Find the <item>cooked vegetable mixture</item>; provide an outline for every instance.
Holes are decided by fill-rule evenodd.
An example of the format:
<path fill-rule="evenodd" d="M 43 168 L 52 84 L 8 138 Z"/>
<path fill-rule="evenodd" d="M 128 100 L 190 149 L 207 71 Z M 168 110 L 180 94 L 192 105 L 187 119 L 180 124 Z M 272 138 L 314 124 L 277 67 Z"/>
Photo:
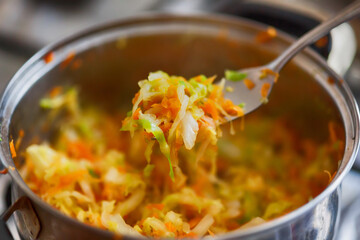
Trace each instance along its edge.
<path fill-rule="evenodd" d="M 308 202 L 326 187 L 334 174 L 342 143 L 334 136 L 326 143 L 320 144 L 310 139 L 297 139 L 297 133 L 286 124 L 286 119 L 272 119 L 268 117 L 249 117 L 242 132 L 242 119 L 235 121 L 228 133 L 229 126 L 224 126 L 223 134 L 218 126 L 229 116 L 243 116 L 242 107 L 222 98 L 224 83 L 212 85 L 213 78 L 198 76 L 188 80 L 161 72 L 150 73 L 148 79 L 139 82 L 140 90 L 133 99 L 133 108 L 126 117 L 121 114 L 111 114 L 93 106 L 80 106 L 76 88 L 69 89 L 55 88 L 39 104 L 48 111 L 50 118 L 62 114 L 64 118 L 55 141 L 31 145 L 26 150 L 25 164 L 21 169 L 21 173 L 29 187 L 45 201 L 65 214 L 85 223 L 123 235 L 155 237 L 196 238 L 254 226 L 287 213 Z"/>
<path fill-rule="evenodd" d="M 149 75 L 148 79 L 139 82 L 140 90 L 135 96 L 133 100 L 133 108 L 128 117 L 124 120 L 122 130 L 131 132 L 132 137 L 136 130 L 140 129 L 146 131 L 149 141 L 146 151 L 147 160 L 148 164 L 147 169 L 151 169 L 155 166 L 150 164 L 151 160 L 151 154 L 154 143 L 150 138 L 155 138 L 158 142 L 162 153 L 168 159 L 170 168 L 170 176 L 174 181 L 174 176 L 172 163 L 175 163 L 176 173 L 182 174 L 178 166 L 178 160 L 177 153 L 182 146 L 189 150 L 194 147 L 198 134 L 201 142 L 202 154 L 207 149 L 209 144 L 216 145 L 217 137 L 219 130 L 219 125 L 226 121 L 225 117 L 232 116 L 244 116 L 243 109 L 239 106 L 234 105 L 231 100 L 223 99 L 223 91 L 225 79 L 218 85 L 213 85 L 214 77 L 208 78 L 202 75 L 193 78 L 188 81 L 184 77 L 171 76 L 163 72 L 159 71 Z M 196 160 L 197 163 L 201 157 L 200 155 Z M 216 160 L 212 159 L 214 165 Z"/>

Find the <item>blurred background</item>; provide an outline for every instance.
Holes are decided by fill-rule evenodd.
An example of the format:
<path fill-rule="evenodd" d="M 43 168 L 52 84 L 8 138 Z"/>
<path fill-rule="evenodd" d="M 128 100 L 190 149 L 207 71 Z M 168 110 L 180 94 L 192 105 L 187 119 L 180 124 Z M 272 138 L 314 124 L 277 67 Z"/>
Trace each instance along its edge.
<path fill-rule="evenodd" d="M 48 44 L 83 30 L 106 22 L 150 12 L 197 13 L 218 13 L 247 18 L 267 24 L 286 32 L 297 38 L 353 1 L 347 0 L 196 0 L 61 0 L 0 0 L 0 95 L 8 82 L 22 64 L 41 48 Z M 332 31 L 326 44 L 315 48 L 328 62 L 330 66 L 348 82 L 356 98 L 360 103 L 360 46 L 360 23 L 360 17 L 349 23 L 343 24 Z M 360 234 L 356 227 L 360 225 L 360 156 L 358 161 L 343 183 L 342 219 L 338 233 L 338 239 L 360 239 Z M 0 197 L 8 194 L 9 179 L 5 176 L 0 176 Z M 3 198 L 0 202 L 0 213 L 9 204 Z"/>

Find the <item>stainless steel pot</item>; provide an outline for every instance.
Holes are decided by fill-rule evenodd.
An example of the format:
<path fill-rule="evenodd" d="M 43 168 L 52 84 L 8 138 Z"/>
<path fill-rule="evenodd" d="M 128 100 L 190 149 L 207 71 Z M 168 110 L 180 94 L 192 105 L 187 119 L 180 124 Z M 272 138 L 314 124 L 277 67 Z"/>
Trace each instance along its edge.
<path fill-rule="evenodd" d="M 61 213 L 44 202 L 28 188 L 15 168 L 14 160 L 20 166 L 23 159 L 20 155 L 13 160 L 9 147 L 10 139 L 17 139 L 19 130 L 23 129 L 26 134 L 17 152 L 19 153 L 37 136 L 38 140 L 51 139 L 52 132 L 44 130 L 44 123 L 51 130 L 58 122 L 46 123 L 45 113 L 38 107 L 39 100 L 51 87 L 59 85 L 78 85 L 82 90 L 83 100 L 109 108 L 127 106 L 132 96 L 137 90 L 137 81 L 146 77 L 148 72 L 160 69 L 170 73 L 188 77 L 199 74 L 222 76 L 224 69 L 237 69 L 266 63 L 293 41 L 283 33 L 279 33 L 277 38 L 266 44 L 256 44 L 253 40 L 259 31 L 264 30 L 265 26 L 241 19 L 218 16 L 151 15 L 112 23 L 81 33 L 42 49 L 23 66 L 10 82 L 3 96 L 0 107 L 1 129 L 1 146 L 0 157 L 13 180 L 12 197 L 14 204 L 2 217 L 5 221 L 16 209 L 15 216 L 17 226 L 22 236 L 27 239 L 113 239 L 118 237 L 112 233 L 86 225 Z M 308 48 L 285 68 L 268 104 L 252 114 L 271 114 L 276 116 L 285 115 L 298 119 L 309 135 L 321 141 L 327 138 L 328 133 L 327 124 L 329 120 L 339 123 L 342 127 L 345 143 L 345 150 L 336 175 L 330 185 L 319 195 L 305 205 L 290 213 L 259 226 L 228 233 L 217 238 L 224 239 L 333 239 L 338 221 L 341 189 L 340 183 L 353 164 L 359 145 L 359 115 L 357 106 L 348 87 L 326 64 L 323 59 Z M 44 57 L 51 52 L 56 56 L 50 63 L 45 63 Z M 73 51 L 77 54 L 65 67 L 64 62 Z M 331 85 L 328 81 L 329 77 L 335 81 Z M 124 235 L 123 239 L 132 239 Z"/>

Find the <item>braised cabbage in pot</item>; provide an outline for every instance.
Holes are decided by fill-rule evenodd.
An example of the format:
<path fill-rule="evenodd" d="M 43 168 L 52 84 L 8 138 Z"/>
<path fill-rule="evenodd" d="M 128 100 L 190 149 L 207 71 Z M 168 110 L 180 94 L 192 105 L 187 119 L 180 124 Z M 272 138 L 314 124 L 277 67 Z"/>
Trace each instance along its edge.
<path fill-rule="evenodd" d="M 188 81 L 180 77 L 171 77 L 162 72 L 156 72 L 140 83 L 140 89 L 148 88 L 134 98 L 132 111 L 108 112 L 98 107 L 79 104 L 82 89 L 56 87 L 39 103 L 49 114 L 49 120 L 60 114 L 65 116 L 54 141 L 33 144 L 27 147 L 25 161 L 20 171 L 27 185 L 45 201 L 65 214 L 85 223 L 123 235 L 154 237 L 197 238 L 255 226 L 283 215 L 305 204 L 324 190 L 334 176 L 343 151 L 343 141 L 335 134 L 336 123 L 328 122 L 329 138 L 327 142 L 320 143 L 310 138 L 299 138 L 297 130 L 291 127 L 289 119 L 270 116 L 246 116 L 245 123 L 243 117 L 231 123 L 221 125 L 228 115 L 241 117 L 243 106 L 236 106 L 221 97 L 221 91 L 231 90 L 222 85 L 212 85 L 212 78 L 198 76 Z M 161 91 L 153 81 L 157 79 L 170 84 Z"/>

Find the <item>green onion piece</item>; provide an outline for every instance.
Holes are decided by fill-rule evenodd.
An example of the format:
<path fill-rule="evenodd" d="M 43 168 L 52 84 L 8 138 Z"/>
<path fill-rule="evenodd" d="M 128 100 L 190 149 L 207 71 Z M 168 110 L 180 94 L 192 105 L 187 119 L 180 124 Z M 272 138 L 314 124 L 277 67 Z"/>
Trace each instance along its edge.
<path fill-rule="evenodd" d="M 245 107 L 245 103 L 242 103 L 238 104 L 239 107 L 244 108 Z"/>
<path fill-rule="evenodd" d="M 225 77 L 227 80 L 237 82 L 235 81 L 240 81 L 244 80 L 247 76 L 247 74 L 245 73 L 240 72 L 231 70 L 226 70 L 225 73 Z"/>

